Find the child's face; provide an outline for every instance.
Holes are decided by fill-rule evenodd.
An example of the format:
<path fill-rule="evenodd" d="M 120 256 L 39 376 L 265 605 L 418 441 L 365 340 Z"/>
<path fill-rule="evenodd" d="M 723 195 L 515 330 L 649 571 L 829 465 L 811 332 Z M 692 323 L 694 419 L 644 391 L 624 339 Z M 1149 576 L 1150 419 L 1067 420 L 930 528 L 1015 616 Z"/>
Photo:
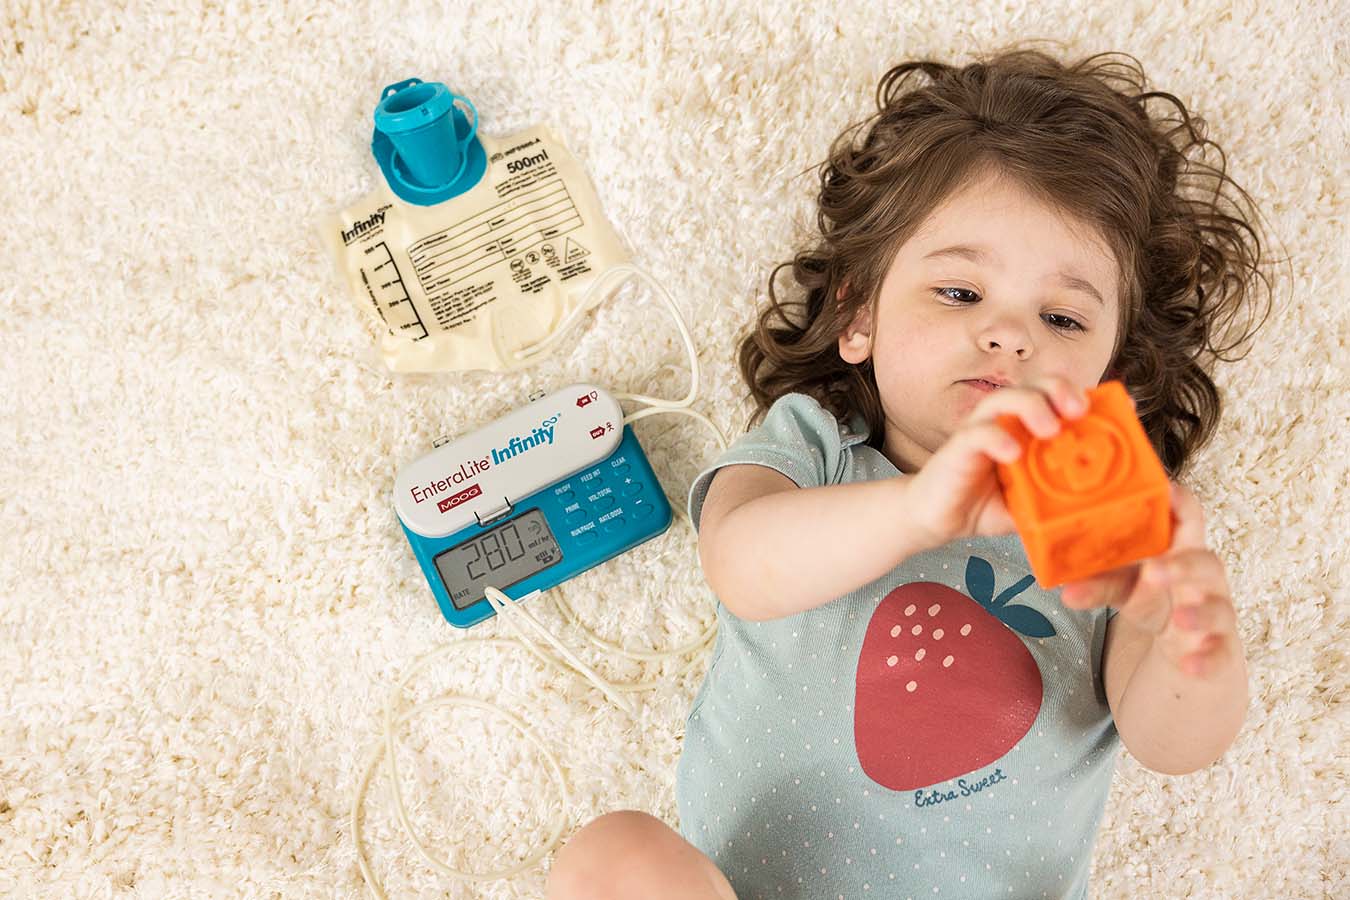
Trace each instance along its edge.
<path fill-rule="evenodd" d="M 993 388 L 971 380 L 994 377 L 1016 386 L 1047 375 L 1058 375 L 1085 389 L 1100 384 L 1114 348 L 1118 324 L 1118 267 L 1111 253 L 1087 226 L 1065 219 L 1011 181 L 991 172 L 950 195 L 899 250 L 883 280 L 875 323 L 865 308 L 839 341 L 840 356 L 852 364 L 867 359 L 869 337 L 875 341 L 871 353 L 886 422 L 885 454 L 904 472 L 916 472 Z M 956 254 L 931 255 L 957 245 L 979 249 L 982 260 Z M 1083 279 L 1100 297 L 1058 279 L 1060 272 Z"/>

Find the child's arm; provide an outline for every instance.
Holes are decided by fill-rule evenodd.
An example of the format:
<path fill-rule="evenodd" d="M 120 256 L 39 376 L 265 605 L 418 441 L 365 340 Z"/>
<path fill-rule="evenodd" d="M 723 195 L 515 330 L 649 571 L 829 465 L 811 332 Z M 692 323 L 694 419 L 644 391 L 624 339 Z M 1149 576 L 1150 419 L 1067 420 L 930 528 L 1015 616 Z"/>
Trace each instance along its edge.
<path fill-rule="evenodd" d="M 716 472 L 701 511 L 698 548 L 705 579 L 726 608 L 741 619 L 766 620 L 784 617 L 814 608 L 880 577 L 927 545 L 907 512 L 908 477 L 802 488 L 774 469 L 752 464 L 729 465 Z"/>
<path fill-rule="evenodd" d="M 1225 651 L 1198 674 L 1189 674 L 1165 651 L 1159 640 L 1118 617 L 1110 625 L 1133 631 L 1140 643 L 1139 660 L 1123 686 L 1110 698 L 1114 720 L 1123 743 L 1142 766 L 1161 774 L 1184 775 L 1208 767 L 1223 756 L 1241 729 L 1249 703 L 1248 676 L 1241 638 L 1235 633 L 1224 635 Z"/>
<path fill-rule="evenodd" d="M 1064 586 L 1061 597 L 1067 607 L 1079 609 L 1108 605 L 1119 609 L 1107 630 L 1103 666 L 1106 695 L 1122 742 L 1143 766 L 1163 774 L 1186 774 L 1208 766 L 1221 757 L 1241 730 L 1249 700 L 1248 674 L 1235 611 L 1222 561 L 1206 547 L 1203 511 L 1189 491 L 1173 483 L 1171 499 L 1175 523 L 1172 545 L 1166 553 L 1129 567 Z"/>
<path fill-rule="evenodd" d="M 704 501 L 699 527 L 699 555 L 706 579 L 726 608 L 742 619 L 763 620 L 784 617 L 812 609 L 883 576 L 912 555 L 968 535 L 1007 534 L 1015 529 L 995 477 L 995 462 L 1011 463 L 1022 453 L 1021 445 L 997 421 L 1001 415 L 1015 416 L 1034 436 L 1047 438 L 1060 430 L 1059 416 L 1078 419 L 1088 408 L 1085 391 L 1058 376 L 1015 387 L 1005 387 L 986 397 L 916 474 L 877 480 L 804 487 L 772 468 L 753 464 L 728 465 L 717 470 Z"/>

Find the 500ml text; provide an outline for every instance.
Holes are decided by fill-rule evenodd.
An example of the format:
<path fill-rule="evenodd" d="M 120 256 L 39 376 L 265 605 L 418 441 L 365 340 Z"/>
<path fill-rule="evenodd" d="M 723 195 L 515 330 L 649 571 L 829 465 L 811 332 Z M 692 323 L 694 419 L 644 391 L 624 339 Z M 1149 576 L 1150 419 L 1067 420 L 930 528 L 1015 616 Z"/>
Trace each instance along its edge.
<path fill-rule="evenodd" d="M 548 162 L 549 158 L 546 150 L 542 150 L 537 154 L 517 160 L 512 160 L 507 163 L 507 173 L 513 174 L 529 168 L 537 164 Z"/>

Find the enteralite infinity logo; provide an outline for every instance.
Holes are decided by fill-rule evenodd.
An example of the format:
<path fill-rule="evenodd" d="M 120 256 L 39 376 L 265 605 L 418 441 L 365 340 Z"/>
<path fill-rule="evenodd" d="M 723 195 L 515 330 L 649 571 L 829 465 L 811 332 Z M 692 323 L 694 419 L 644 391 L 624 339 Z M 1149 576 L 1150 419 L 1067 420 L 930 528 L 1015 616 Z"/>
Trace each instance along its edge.
<path fill-rule="evenodd" d="M 561 416 L 560 412 L 546 419 L 528 433 L 514 435 L 503 446 L 490 448 L 490 455 L 461 462 L 456 469 L 426 485 L 417 485 L 410 488 L 415 503 L 433 499 L 442 493 L 460 485 L 468 480 L 484 473 L 494 465 L 499 465 L 540 446 L 553 445 L 556 424 Z M 437 505 L 442 512 L 481 493 L 476 484 L 450 497 L 442 499 Z"/>
<path fill-rule="evenodd" d="M 561 414 L 559 413 L 544 420 L 539 427 L 535 427 L 532 432 L 524 437 L 514 435 L 505 446 L 499 449 L 495 447 L 491 452 L 492 463 L 498 463 L 516 456 L 544 443 L 553 444 L 554 428 Z"/>

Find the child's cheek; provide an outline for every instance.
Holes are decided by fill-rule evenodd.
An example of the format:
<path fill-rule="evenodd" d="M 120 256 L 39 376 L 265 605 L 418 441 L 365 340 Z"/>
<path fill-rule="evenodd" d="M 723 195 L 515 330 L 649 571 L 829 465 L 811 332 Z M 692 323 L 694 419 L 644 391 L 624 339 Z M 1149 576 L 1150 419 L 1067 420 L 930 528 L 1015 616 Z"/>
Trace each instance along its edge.
<path fill-rule="evenodd" d="M 957 335 L 930 313 L 916 312 L 902 317 L 895 317 L 889 324 L 893 327 L 880 329 L 875 350 L 878 366 L 892 367 L 901 366 L 908 369 L 932 368 L 953 345 Z"/>

